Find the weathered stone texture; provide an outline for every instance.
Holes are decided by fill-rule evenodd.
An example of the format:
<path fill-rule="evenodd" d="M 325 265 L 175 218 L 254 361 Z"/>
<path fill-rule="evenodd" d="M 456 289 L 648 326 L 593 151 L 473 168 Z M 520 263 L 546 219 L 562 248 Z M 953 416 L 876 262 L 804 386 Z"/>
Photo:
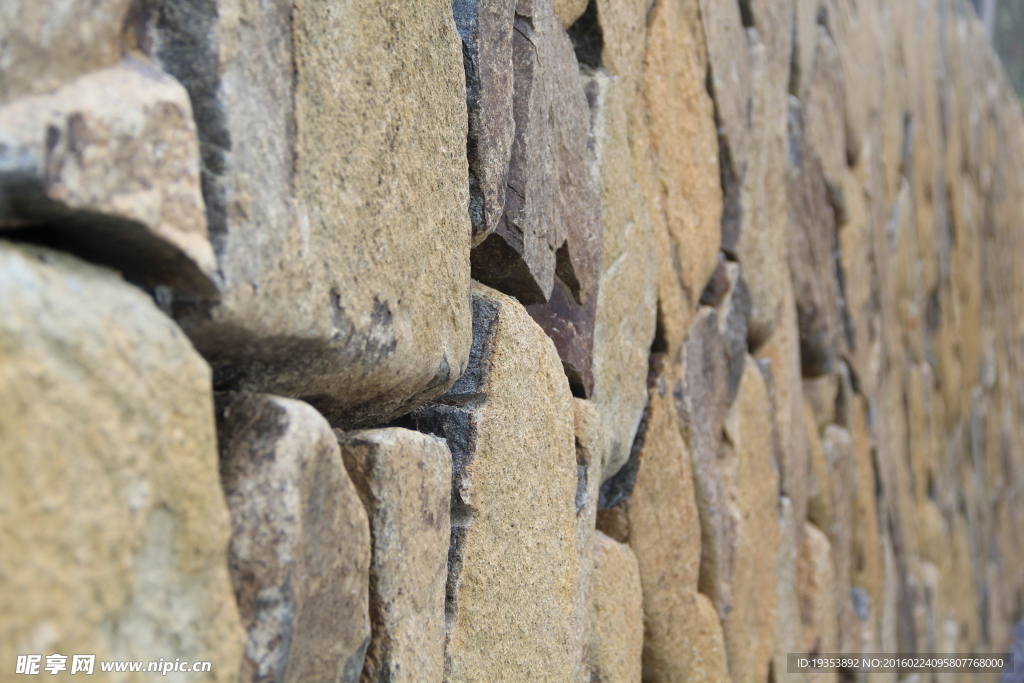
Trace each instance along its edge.
<path fill-rule="evenodd" d="M 598 71 L 590 75 L 586 88 L 592 109 L 595 154 L 592 171 L 599 191 L 603 237 L 602 262 L 593 343 L 594 401 L 600 411 L 605 434 L 604 477 L 610 477 L 625 463 L 647 400 L 646 384 L 649 353 L 655 332 L 657 295 L 656 270 L 650 266 L 657 258 L 651 223 L 633 172 L 626 107 L 630 97 L 625 79 Z"/>
<path fill-rule="evenodd" d="M 370 615 L 372 634 L 360 680 L 367 681 L 442 681 L 444 672 L 445 612 L 445 590 L 450 539 L 451 455 L 444 442 L 434 437 L 398 428 L 337 433 L 343 460 L 367 512 L 372 540 L 372 559 L 370 563 Z"/>
<path fill-rule="evenodd" d="M 569 387 L 552 343 L 518 302 L 479 284 L 474 287 L 474 346 L 468 370 L 443 399 L 412 414 L 418 428 L 446 438 L 453 456 L 452 543 L 447 593 L 446 679 L 453 681 L 514 678 L 525 680 L 577 680 L 581 669 L 585 615 L 579 613 L 579 569 L 576 496 L 579 476 L 574 439 L 574 411 Z"/>
<path fill-rule="evenodd" d="M 442 394 L 464 370 L 470 344 L 467 125 L 465 77 L 450 1 L 326 5 L 299 0 L 264 6 L 221 0 L 195 4 L 174 0 L 161 4 L 142 42 L 158 63 L 185 85 L 193 102 L 203 154 L 205 196 L 210 230 L 223 280 L 217 301 L 174 298 L 173 313 L 214 369 L 218 387 L 262 391 L 308 399 L 334 423 L 346 426 L 373 424 Z"/>
<path fill-rule="evenodd" d="M 644 629 L 643 597 L 637 560 L 629 546 L 617 542 L 596 530 L 593 534 L 593 567 L 592 630 L 590 658 L 591 680 L 627 683 L 639 683 L 641 679 L 641 659 Z"/>
<path fill-rule="evenodd" d="M 133 279 L 149 285 L 171 285 L 194 293 L 211 294 L 216 291 L 216 262 L 208 237 L 200 180 L 199 144 L 188 93 L 172 78 L 141 61 L 129 58 L 111 67 L 83 76 L 50 94 L 21 98 L 0 108 L 0 231 L 19 227 L 88 258 L 117 267 Z"/>
<path fill-rule="evenodd" d="M 225 561 L 230 524 L 217 476 L 217 451 L 209 368 L 180 331 L 144 295 L 111 272 L 50 250 L 0 244 L 0 400 L 0 586 L 0 654 L 14 673 L 15 654 L 92 653 L 100 660 L 210 660 L 210 673 L 189 675 L 196 681 L 235 681 L 244 642 Z M 142 681 L 144 676 L 126 676 L 123 680 Z"/>
<path fill-rule="evenodd" d="M 232 534 L 229 555 L 231 576 L 247 637 L 239 681 L 282 681 L 335 680 L 353 683 L 359 680 L 371 632 L 368 610 L 370 535 L 366 512 L 343 464 L 337 441 L 325 419 L 308 405 L 298 401 L 259 394 L 227 393 L 218 398 L 218 427 L 221 455 L 221 477 L 231 514 Z"/>

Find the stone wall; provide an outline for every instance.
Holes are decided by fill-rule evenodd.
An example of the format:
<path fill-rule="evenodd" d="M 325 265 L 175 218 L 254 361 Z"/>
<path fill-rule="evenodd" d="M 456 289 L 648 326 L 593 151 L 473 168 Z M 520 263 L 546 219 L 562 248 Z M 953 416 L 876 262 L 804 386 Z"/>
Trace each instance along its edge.
<path fill-rule="evenodd" d="M 786 653 L 980 653 L 1009 651 L 1024 597 L 1024 114 L 967 0 L 260 0 L 0 0 L 0 681 L 13 680 L 18 655 L 95 654 L 98 660 L 210 661 L 209 673 L 170 672 L 167 681 L 372 681 L 775 682 L 813 678 L 787 672 Z M 151 680 L 144 674 L 115 674 L 108 681 Z"/>

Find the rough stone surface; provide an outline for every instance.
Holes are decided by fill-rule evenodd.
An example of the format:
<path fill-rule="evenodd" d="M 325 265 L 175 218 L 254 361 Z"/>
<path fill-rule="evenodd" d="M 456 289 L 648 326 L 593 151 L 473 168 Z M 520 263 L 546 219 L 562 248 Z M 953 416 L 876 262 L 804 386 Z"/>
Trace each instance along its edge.
<path fill-rule="evenodd" d="M 698 2 L 660 2 L 650 11 L 643 82 L 643 95 L 647 106 L 654 175 L 652 181 L 643 183 L 646 202 L 657 229 L 662 231 L 659 255 L 659 307 L 669 307 L 663 318 L 670 353 L 675 353 L 689 326 L 690 314 L 716 265 L 721 237 L 722 193 L 713 103 L 705 88 L 707 69 L 707 52 L 700 23 Z"/>
<path fill-rule="evenodd" d="M 324 417 L 303 402 L 260 394 L 226 393 L 218 399 L 218 429 L 221 454 L 221 477 L 231 514 L 232 533 L 228 564 L 247 637 L 239 681 L 282 681 L 333 680 L 355 683 L 359 679 L 371 633 L 368 612 L 369 569 L 371 544 L 367 515 L 344 466 L 336 439 Z"/>
<path fill-rule="evenodd" d="M 372 634 L 361 676 L 362 681 L 442 681 L 444 673 L 445 597 L 448 552 L 450 543 L 451 455 L 443 440 L 404 429 L 394 428 L 337 433 L 342 458 L 368 514 L 372 545 L 370 569 L 370 615 Z"/>
<path fill-rule="evenodd" d="M 135 280 L 150 285 L 170 285 L 208 295 L 216 291 L 216 261 L 208 238 L 204 204 L 200 187 L 200 163 L 197 133 L 187 92 L 173 79 L 141 61 L 129 58 L 114 66 L 84 76 L 47 95 L 21 98 L 0 108 L 0 232 L 17 227 L 89 259 L 114 266 Z"/>
<path fill-rule="evenodd" d="M 628 546 L 617 542 L 596 530 L 593 534 L 593 565 L 592 630 L 590 657 L 591 680 L 627 683 L 641 683 L 641 658 L 644 631 L 643 596 L 637 559 Z"/>
<path fill-rule="evenodd" d="M 100 660 L 149 660 L 156 657 L 211 661 L 211 673 L 189 676 L 202 681 L 236 681 L 243 640 L 225 561 L 230 524 L 217 476 L 217 451 L 209 369 L 181 333 L 145 296 L 113 273 L 52 251 L 0 243 L 0 394 L 0 532 L 0 657 L 12 663 L 5 676 L 13 675 L 16 654 L 92 653 Z"/>
<path fill-rule="evenodd" d="M 838 594 L 835 584 L 833 559 L 830 545 L 827 536 L 813 524 L 806 522 L 800 546 L 798 587 L 803 637 L 801 651 L 826 653 L 839 651 L 836 612 L 836 598 Z M 835 680 L 835 672 L 825 675 Z"/>
<path fill-rule="evenodd" d="M 588 400 L 573 398 L 577 482 L 575 499 L 576 523 L 576 555 L 578 559 L 577 618 L 581 625 L 583 642 L 579 672 L 585 683 L 589 680 L 588 672 L 591 667 L 595 625 L 592 618 L 593 582 L 592 575 L 594 570 L 593 539 L 599 502 L 599 494 L 602 481 L 602 462 L 605 435 L 600 415 L 595 405 Z"/>
<path fill-rule="evenodd" d="M 779 551 L 775 579 L 775 589 L 776 601 L 772 666 L 773 672 L 786 672 L 785 681 L 806 682 L 808 674 L 788 673 L 787 654 L 801 652 L 804 644 L 802 619 L 798 591 L 799 574 L 798 567 L 799 547 L 802 539 L 804 520 L 796 518 L 791 498 L 782 495 L 779 500 Z"/>
<path fill-rule="evenodd" d="M 579 614 L 576 498 L 579 474 L 574 443 L 574 411 L 570 391 L 553 344 L 517 301 L 481 285 L 474 285 L 474 345 L 468 370 L 441 400 L 412 414 L 419 429 L 447 438 L 453 459 L 452 540 L 446 596 L 447 623 L 446 678 L 453 681 L 498 679 L 543 680 L 576 680 L 580 673 L 585 630 Z"/>
<path fill-rule="evenodd" d="M 772 335 L 757 352 L 757 360 L 768 362 L 774 382 L 774 417 L 779 443 L 779 457 L 778 461 L 781 491 L 790 499 L 798 534 L 807 515 L 808 444 L 805 420 L 798 331 L 795 305 L 788 280 L 783 283 L 785 288 L 779 320 Z"/>
<path fill-rule="evenodd" d="M 739 264 L 720 259 L 719 265 L 716 269 L 701 299 L 701 303 L 713 306 L 717 309 L 719 331 L 726 355 L 727 367 L 726 403 L 731 404 L 735 398 L 743 372 L 747 353 L 747 322 L 750 310 L 750 294 L 745 282 L 742 278 Z"/>
<path fill-rule="evenodd" d="M 717 121 L 725 149 L 722 157 L 731 163 L 733 177 L 743 179 L 747 167 L 749 130 L 752 112 L 752 67 L 746 32 L 742 21 L 739 2 L 731 0 L 700 0 L 700 14 L 706 41 L 709 66 L 709 77 L 715 104 Z"/>
<path fill-rule="evenodd" d="M 791 217 L 787 233 L 788 258 L 797 309 L 801 343 L 801 357 L 804 376 L 815 376 L 830 372 L 836 356 L 842 349 L 842 314 L 843 302 L 839 286 L 835 256 L 837 236 L 835 215 L 829 200 L 821 163 L 805 142 L 802 110 L 797 102 L 791 109 L 790 145 L 798 150 L 789 171 L 787 183 Z"/>
<path fill-rule="evenodd" d="M 788 213 L 786 173 L 788 102 L 786 92 L 789 76 L 789 37 L 792 21 L 785 11 L 787 3 L 767 2 L 750 3 L 759 29 L 749 31 L 753 69 L 753 94 L 751 110 L 751 127 L 747 171 L 741 179 L 738 234 L 734 248 L 750 290 L 751 308 L 748 325 L 750 347 L 755 349 L 770 336 L 776 325 L 786 285 L 790 278 L 786 261 Z"/>
<path fill-rule="evenodd" d="M 701 560 L 701 527 L 697 511 L 689 453 L 680 431 L 678 419 L 669 391 L 672 385 L 664 359 L 655 358 L 652 363 L 646 423 L 637 438 L 635 459 L 603 485 L 598 527 L 613 538 L 629 545 L 637 557 L 644 594 L 645 625 L 644 670 L 661 672 L 659 680 L 682 680 L 690 665 L 680 653 L 687 651 L 689 634 L 676 626 L 688 618 L 687 605 L 693 602 L 686 596 L 696 590 Z"/>
<path fill-rule="evenodd" d="M 633 172 L 629 143 L 626 107 L 629 96 L 624 79 L 593 72 L 586 85 L 592 109 L 595 154 L 592 170 L 599 191 L 603 234 L 602 262 L 594 330 L 593 370 L 594 384 L 593 399 L 600 413 L 605 434 L 604 478 L 612 476 L 626 461 L 647 401 L 648 358 L 656 327 L 657 284 L 655 270 L 649 266 L 656 260 L 653 229 Z"/>
<path fill-rule="evenodd" d="M 582 16 L 587 7 L 588 0 L 553 0 L 554 11 L 560 22 L 563 28 L 567 29 Z"/>
<path fill-rule="evenodd" d="M 204 191 L 209 227 L 223 281 L 217 301 L 173 297 L 173 314 L 213 367 L 218 388 L 267 392 L 306 399 L 338 426 L 377 424 L 443 393 L 464 370 L 470 345 L 467 126 L 465 71 L 450 2 L 409 0 L 391 4 L 280 2 L 268 6 L 219 0 L 202 3 L 168 0 L 146 25 L 141 46 L 190 91 L 202 145 Z"/>
<path fill-rule="evenodd" d="M 0 12 L 0 104 L 5 104 L 19 97 L 51 91 L 88 72 L 109 66 L 119 60 L 123 54 L 124 28 L 131 4 L 130 0 L 100 0 L 69 2 L 54 0 L 8 0 Z"/>
<path fill-rule="evenodd" d="M 458 32 L 462 39 L 469 127 L 467 146 L 469 164 L 470 214 L 473 230 L 473 245 L 478 244 L 494 230 L 504 210 L 509 164 L 515 128 L 513 116 L 513 74 L 512 45 L 516 0 L 455 0 L 452 8 Z"/>
<path fill-rule="evenodd" d="M 728 493 L 728 513 L 735 528 L 735 544 L 729 553 L 732 566 L 730 578 L 732 603 L 730 610 L 720 610 L 730 676 L 734 682 L 766 681 L 774 650 L 774 629 L 776 602 L 776 577 L 780 540 L 777 512 L 778 476 L 773 463 L 771 406 L 766 382 L 754 360 L 748 356 L 738 396 L 725 422 L 723 446 L 723 475 Z"/>
<path fill-rule="evenodd" d="M 600 265 L 600 232 L 596 192 L 589 168 L 587 145 L 590 116 L 571 41 L 558 23 L 549 0 L 522 0 L 517 6 L 512 48 L 515 90 L 513 101 L 515 136 L 512 146 L 505 211 L 494 232 L 472 251 L 473 277 L 516 298 L 525 305 L 545 304 L 554 296 L 566 301 L 552 301 L 553 306 L 582 305 L 595 294 Z"/>
<path fill-rule="evenodd" d="M 825 27 L 819 24 L 817 28 L 817 43 L 815 61 L 808 92 L 806 96 L 806 135 L 809 147 L 819 156 L 830 197 L 834 203 L 841 204 L 844 177 L 847 165 L 844 119 L 844 100 L 845 94 L 842 78 L 842 66 L 836 46 Z"/>
<path fill-rule="evenodd" d="M 701 528 L 700 589 L 711 598 L 719 612 L 727 612 L 732 602 L 729 585 L 730 562 L 728 558 L 734 531 L 726 510 L 726 497 L 719 458 L 722 428 L 728 410 L 727 397 L 728 358 L 719 332 L 717 312 L 709 307 L 702 307 L 682 346 L 678 374 L 674 385 L 673 394 L 683 434 L 690 452 Z"/>

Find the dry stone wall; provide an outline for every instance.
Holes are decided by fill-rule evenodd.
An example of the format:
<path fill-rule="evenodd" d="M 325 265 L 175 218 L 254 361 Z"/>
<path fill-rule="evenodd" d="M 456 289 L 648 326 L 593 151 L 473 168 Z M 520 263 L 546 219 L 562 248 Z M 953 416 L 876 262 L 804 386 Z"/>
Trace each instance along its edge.
<path fill-rule="evenodd" d="M 1023 648 L 1024 498 L 1024 113 L 967 0 L 270 0 L 0 0 L 0 681 L 17 680 L 25 655 L 95 654 L 98 660 L 208 661 L 209 672 L 170 672 L 175 681 L 358 681 L 771 682 L 812 680 L 787 671 L 787 653 L 991 653 Z M 152 673 L 97 674 L 119 681 L 150 681 Z"/>

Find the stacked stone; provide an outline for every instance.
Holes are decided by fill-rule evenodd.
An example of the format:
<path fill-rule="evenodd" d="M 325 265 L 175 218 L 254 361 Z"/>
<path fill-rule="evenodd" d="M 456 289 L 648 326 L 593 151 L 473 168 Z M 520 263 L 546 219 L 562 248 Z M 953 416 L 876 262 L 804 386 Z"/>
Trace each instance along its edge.
<path fill-rule="evenodd" d="M 0 668 L 24 654 L 92 653 L 100 660 L 211 661 L 209 673 L 172 673 L 170 680 L 663 682 L 788 680 L 787 652 L 1007 652 L 1024 607 L 1023 305 L 1024 115 L 967 0 L 430 0 L 240 3 L 229 0 L 0 0 L 0 459 Z"/>

